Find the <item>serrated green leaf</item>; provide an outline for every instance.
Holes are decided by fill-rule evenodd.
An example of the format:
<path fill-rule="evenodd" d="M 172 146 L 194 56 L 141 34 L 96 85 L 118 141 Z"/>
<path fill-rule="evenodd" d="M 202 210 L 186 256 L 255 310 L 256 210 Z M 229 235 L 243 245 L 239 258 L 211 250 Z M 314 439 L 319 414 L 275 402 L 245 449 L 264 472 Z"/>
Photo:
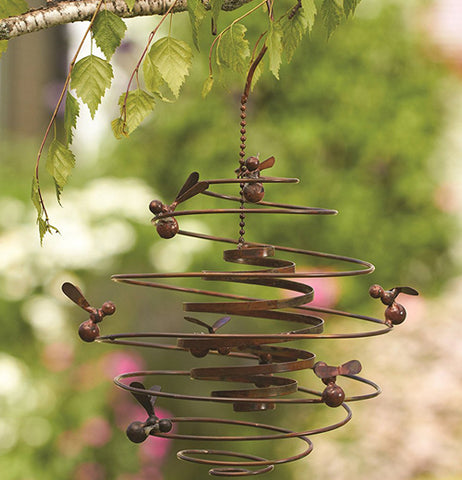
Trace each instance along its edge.
<path fill-rule="evenodd" d="M 355 11 L 361 0 L 344 0 L 343 3 L 344 12 L 346 17 L 348 18 L 351 13 L 352 16 L 355 12 Z"/>
<path fill-rule="evenodd" d="M 121 107 L 121 117 L 123 118 L 123 110 L 124 101 L 126 110 L 125 119 L 125 127 L 122 132 L 125 131 L 127 135 L 131 134 L 154 108 L 155 104 L 155 98 L 148 93 L 140 89 L 136 89 L 138 90 L 130 91 L 125 102 L 125 94 L 122 94 L 119 99 L 119 104 Z"/>
<path fill-rule="evenodd" d="M 76 127 L 77 121 L 80 111 L 80 106 L 78 100 L 67 91 L 65 106 L 64 119 L 64 132 L 66 141 L 66 145 L 71 144 L 73 139 L 73 131 Z"/>
<path fill-rule="evenodd" d="M 92 27 L 93 37 L 97 45 L 103 52 L 107 60 L 110 60 L 115 51 L 119 46 L 127 28 L 125 22 L 119 17 L 113 13 L 107 10 L 102 10 L 97 15 Z"/>
<path fill-rule="evenodd" d="M 302 0 L 302 7 L 299 12 L 303 13 L 303 15 L 308 25 L 308 32 L 310 32 L 314 24 L 317 11 L 315 0 Z"/>
<path fill-rule="evenodd" d="M 282 60 L 282 33 L 278 24 L 271 22 L 266 43 L 268 48 L 269 64 L 269 69 L 278 80 L 279 78 L 279 71 Z"/>
<path fill-rule="evenodd" d="M 328 33 L 328 38 L 332 34 L 335 29 L 339 26 L 344 16 L 343 4 L 342 0 L 324 0 L 321 6 L 321 13 L 324 23 Z"/>
<path fill-rule="evenodd" d="M 251 91 L 253 92 L 255 87 L 257 83 L 261 77 L 263 73 L 263 67 L 262 63 L 259 63 L 256 68 L 254 72 L 254 73 L 251 85 Z"/>
<path fill-rule="evenodd" d="M 215 27 L 216 28 L 218 24 L 218 18 L 222 9 L 223 4 L 225 0 L 210 0 L 209 4 L 210 6 L 212 18 L 212 23 Z"/>
<path fill-rule="evenodd" d="M 204 83 L 202 90 L 202 97 L 205 98 L 210 92 L 212 88 L 214 83 L 214 79 L 213 76 L 209 75 L 209 76 L 205 82 Z"/>
<path fill-rule="evenodd" d="M 134 5 L 136 0 L 125 0 L 125 2 L 127 5 L 130 11 L 133 9 Z"/>
<path fill-rule="evenodd" d="M 8 41 L 6 40 L 0 40 L 0 59 L 2 55 L 2 54 L 6 52 L 8 45 Z"/>
<path fill-rule="evenodd" d="M 29 6 L 25 0 L 0 0 L 0 18 L 6 18 L 12 16 L 19 15 L 29 10 Z"/>
<path fill-rule="evenodd" d="M 199 45 L 199 41 L 198 37 L 199 33 L 199 28 L 207 13 L 203 4 L 201 0 L 188 0 L 187 6 L 192 32 L 193 42 L 198 51 L 200 50 Z"/>
<path fill-rule="evenodd" d="M 47 170 L 54 179 L 56 188 L 56 193 L 59 202 L 61 193 L 75 165 L 75 157 L 68 147 L 56 139 L 54 139 L 50 145 L 48 153 L 46 166 Z"/>
<path fill-rule="evenodd" d="M 298 9 L 293 16 L 290 17 L 287 15 L 281 19 L 282 43 L 283 51 L 287 58 L 287 61 L 290 62 L 303 37 L 307 31 L 310 32 L 313 26 L 316 14 L 316 8 L 314 0 L 302 0 L 302 8 Z"/>
<path fill-rule="evenodd" d="M 152 46 L 148 54 L 152 62 L 156 66 L 162 77 L 169 87 L 175 97 L 178 97 L 180 89 L 186 77 L 189 73 L 192 63 L 192 52 L 190 46 L 186 43 L 168 36 L 160 39 Z"/>
<path fill-rule="evenodd" d="M 105 60 L 93 55 L 88 55 L 75 64 L 71 77 L 71 88 L 75 89 L 77 95 L 88 107 L 93 118 L 104 94 L 106 90 L 110 87 L 113 76 L 112 66 Z"/>
<path fill-rule="evenodd" d="M 218 65 L 223 65 L 241 74 L 246 72 L 248 65 L 248 57 L 250 56 L 249 43 L 245 38 L 245 34 L 247 30 L 245 26 L 239 23 L 236 23 L 229 28 L 222 36 L 218 42 L 216 49 L 216 57 Z"/>
<path fill-rule="evenodd" d="M 37 212 L 39 218 L 42 214 L 42 206 L 40 200 L 39 192 L 39 188 L 37 180 L 35 176 L 33 176 L 32 182 L 31 195 L 31 199 L 34 206 Z"/>
<path fill-rule="evenodd" d="M 120 139 L 123 137 L 128 137 L 127 128 L 126 122 L 120 117 L 118 117 L 111 122 L 111 127 L 114 135 L 116 139 Z"/>
<path fill-rule="evenodd" d="M 153 61 L 150 55 L 146 55 L 143 61 L 142 67 L 144 80 L 147 90 L 153 93 L 157 93 L 162 85 L 165 83 L 159 70 Z"/>

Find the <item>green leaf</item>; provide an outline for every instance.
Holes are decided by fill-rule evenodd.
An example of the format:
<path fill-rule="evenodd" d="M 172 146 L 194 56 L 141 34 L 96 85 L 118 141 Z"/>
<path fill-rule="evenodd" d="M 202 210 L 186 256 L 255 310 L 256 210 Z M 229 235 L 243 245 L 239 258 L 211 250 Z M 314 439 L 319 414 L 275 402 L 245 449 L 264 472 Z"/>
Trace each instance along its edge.
<path fill-rule="evenodd" d="M 210 0 L 209 4 L 210 6 L 212 17 L 212 25 L 217 26 L 218 24 L 218 18 L 223 6 L 224 0 Z"/>
<path fill-rule="evenodd" d="M 150 55 L 149 54 L 145 56 L 142 66 L 144 80 L 147 90 L 153 93 L 159 92 L 160 87 L 165 83 L 160 72 L 156 65 L 154 63 Z"/>
<path fill-rule="evenodd" d="M 59 202 L 61 193 L 75 164 L 75 157 L 68 147 L 56 139 L 54 139 L 50 145 L 48 153 L 46 166 L 47 170 L 54 179 L 56 188 L 57 197 Z"/>
<path fill-rule="evenodd" d="M 268 48 L 269 62 L 269 66 L 270 70 L 277 79 L 279 79 L 279 71 L 282 60 L 282 33 L 278 24 L 271 22 L 266 43 Z"/>
<path fill-rule="evenodd" d="M 31 198 L 33 204 L 36 209 L 37 213 L 37 223 L 39 228 L 40 244 L 43 245 L 43 239 L 46 233 L 59 233 L 58 229 L 50 224 L 47 217 L 44 218 L 44 212 L 40 200 L 39 185 L 36 177 L 34 176 L 32 181 Z"/>
<path fill-rule="evenodd" d="M 361 0 L 343 0 L 343 5 L 345 16 L 348 18 L 351 13 L 352 16 L 355 12 L 355 11 Z"/>
<path fill-rule="evenodd" d="M 29 10 L 29 6 L 25 0 L 0 0 L 0 18 L 6 18 L 12 16 L 19 15 Z"/>
<path fill-rule="evenodd" d="M 257 83 L 261 77 L 263 73 L 263 67 L 262 63 L 259 63 L 256 68 L 254 73 L 251 85 L 251 91 L 253 92 L 255 87 Z"/>
<path fill-rule="evenodd" d="M 48 230 L 47 222 L 42 218 L 44 217 L 38 217 L 37 220 L 37 222 L 39 226 L 40 244 L 43 245 L 43 239 Z"/>
<path fill-rule="evenodd" d="M 39 186 L 37 180 L 35 176 L 33 176 L 32 183 L 31 195 L 31 199 L 33 204 L 36 209 L 38 217 L 41 217 L 42 213 L 42 206 L 40 200 L 39 190 Z"/>
<path fill-rule="evenodd" d="M 303 0 L 302 4 L 302 8 L 298 9 L 293 16 L 289 18 L 289 14 L 282 18 L 281 23 L 283 52 L 287 57 L 287 61 L 290 62 L 303 37 L 307 31 L 310 32 L 313 26 L 316 14 L 316 8 L 314 0 Z"/>
<path fill-rule="evenodd" d="M 112 66 L 105 60 L 90 54 L 89 56 L 83 58 L 75 64 L 71 77 L 71 88 L 75 89 L 77 94 L 88 107 L 93 118 L 104 94 L 106 89 L 110 87 L 113 74 Z"/>
<path fill-rule="evenodd" d="M 122 126 L 122 136 L 124 133 L 128 135 L 133 132 L 154 108 L 155 104 L 155 98 L 148 93 L 140 89 L 129 92 L 126 102 L 126 107 L 125 126 Z M 123 120 L 123 107 L 125 99 L 125 94 L 122 94 L 119 99 L 119 104 L 121 107 L 121 117 Z M 120 127 L 120 125 L 115 125 L 115 127 Z"/>
<path fill-rule="evenodd" d="M 249 44 L 245 38 L 246 27 L 240 23 L 236 23 L 226 30 L 218 42 L 216 49 L 217 64 L 226 66 L 239 73 L 243 74 L 247 71 L 248 63 L 247 59 L 250 55 Z"/>
<path fill-rule="evenodd" d="M 128 137 L 127 126 L 125 121 L 120 117 L 118 117 L 111 122 L 111 127 L 114 135 L 116 139 L 120 139 L 123 137 Z"/>
<path fill-rule="evenodd" d="M 324 23 L 328 33 L 328 38 L 332 34 L 335 29 L 339 26 L 344 16 L 343 4 L 342 0 L 324 0 L 321 6 L 321 13 Z"/>
<path fill-rule="evenodd" d="M 180 89 L 186 77 L 189 73 L 192 64 L 191 60 L 192 56 L 192 52 L 190 46 L 185 42 L 169 37 L 160 38 L 151 48 L 148 54 L 151 60 L 157 68 L 164 80 L 168 85 L 175 97 L 178 97 Z"/>
<path fill-rule="evenodd" d="M 92 29 L 94 39 L 97 45 L 103 52 L 107 59 L 109 61 L 120 44 L 127 28 L 125 22 L 119 17 L 113 13 L 106 10 L 101 10 L 96 17 Z"/>
<path fill-rule="evenodd" d="M 198 51 L 200 50 L 199 45 L 199 41 L 198 37 L 199 33 L 199 28 L 207 13 L 201 0 L 188 0 L 187 7 L 192 31 L 192 35 L 194 44 Z"/>
<path fill-rule="evenodd" d="M 80 106 L 78 100 L 73 96 L 72 96 L 68 90 L 66 97 L 65 109 L 64 116 L 64 130 L 66 142 L 66 146 L 67 145 L 71 144 L 73 139 L 73 131 L 76 127 L 77 121 L 80 111 Z"/>
<path fill-rule="evenodd" d="M 214 83 L 214 79 L 213 76 L 209 75 L 209 76 L 205 82 L 204 83 L 202 90 L 202 97 L 205 98 L 210 92 L 212 88 Z"/>
<path fill-rule="evenodd" d="M 130 11 L 133 9 L 134 5 L 136 0 L 125 0 L 125 2 L 127 5 Z"/>
<path fill-rule="evenodd" d="M 317 11 L 316 7 L 315 0 L 302 0 L 302 8 L 300 9 L 300 13 L 302 13 L 308 25 L 308 31 L 310 32 L 314 24 Z"/>

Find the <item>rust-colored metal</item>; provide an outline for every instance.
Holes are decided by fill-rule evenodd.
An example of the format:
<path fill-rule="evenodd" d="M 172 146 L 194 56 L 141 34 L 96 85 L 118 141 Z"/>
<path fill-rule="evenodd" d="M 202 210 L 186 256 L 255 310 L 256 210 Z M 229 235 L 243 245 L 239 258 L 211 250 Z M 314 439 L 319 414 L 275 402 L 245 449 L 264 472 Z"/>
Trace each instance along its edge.
<path fill-rule="evenodd" d="M 199 175 L 195 172 L 189 176 L 172 204 L 168 205 L 156 200 L 150 203 L 150 209 L 155 215 L 153 221 L 161 237 L 165 238 L 156 226 L 167 218 L 179 225 L 175 234 L 222 243 L 235 247 L 224 250 L 223 257 L 226 262 L 249 266 L 249 269 L 168 273 L 119 274 L 112 277 L 116 282 L 181 292 L 215 298 L 216 301 L 184 302 L 185 320 L 196 330 L 192 332 L 156 332 L 122 333 L 95 337 L 98 342 L 186 352 L 196 358 L 204 358 L 205 366 L 181 370 L 150 370 L 125 373 L 116 377 L 115 383 L 132 394 L 147 412 L 146 422 L 133 422 L 127 429 L 127 436 L 136 444 L 153 435 L 175 439 L 209 442 L 224 441 L 240 442 L 266 440 L 299 439 L 303 444 L 302 450 L 293 456 L 273 459 L 233 451 L 212 449 L 189 449 L 178 452 L 178 458 L 210 466 L 210 474 L 221 476 L 245 476 L 268 472 L 276 465 L 301 459 L 313 451 L 311 436 L 341 427 L 351 419 L 351 411 L 347 403 L 376 397 L 381 391 L 375 383 L 359 376 L 361 365 L 358 360 L 351 360 L 337 367 L 316 360 L 315 354 L 305 350 L 281 345 L 289 342 L 318 339 L 339 339 L 369 337 L 387 333 L 406 316 L 404 308 L 395 301 L 399 293 L 417 295 L 411 287 L 396 287 L 387 291 L 377 285 L 372 286 L 369 293 L 374 298 L 379 298 L 387 306 L 384 320 L 332 309 L 310 306 L 315 291 L 302 279 L 353 276 L 371 273 L 375 268 L 369 262 L 344 256 L 276 245 L 270 245 L 182 230 L 178 217 L 211 214 L 268 214 L 335 215 L 335 210 L 262 201 L 251 202 L 246 198 L 229 196 L 213 191 L 213 187 L 228 184 L 252 185 L 296 183 L 298 179 L 261 176 L 261 170 L 274 166 L 273 156 L 262 163 L 250 156 L 245 170 L 239 179 L 216 179 L 199 181 Z M 343 407 L 345 417 L 329 425 L 317 428 L 301 427 L 294 429 L 233 419 L 202 417 L 177 417 L 158 419 L 153 411 L 156 398 L 180 401 L 231 404 L 235 412 L 262 412 L 285 406 L 324 404 L 332 408 Z M 259 298 L 228 293 L 213 289 L 183 287 L 170 282 L 185 278 L 195 278 L 201 282 L 229 282 L 270 287 L 278 291 L 270 298 Z M 219 382 L 239 385 L 211 391 L 207 396 L 161 390 L 158 385 L 164 376 L 177 377 L 179 386 L 186 379 Z M 180 432 L 187 424 L 220 425 L 256 429 L 256 435 L 202 435 Z M 177 205 L 199 194 L 230 202 L 239 202 L 243 208 L 230 208 L 176 211 Z M 330 269 L 333 261 L 347 267 L 326 271 L 298 270 L 294 261 L 277 257 L 284 254 L 329 260 Z M 325 323 L 334 323 L 337 318 L 349 318 L 373 326 L 351 332 L 324 332 Z M 64 293 L 79 306 L 101 321 L 104 315 L 89 305 L 79 288 L 67 283 L 63 287 Z M 324 385 L 323 391 L 302 386 L 293 374 L 311 369 Z M 258 325 L 254 333 L 221 333 L 228 326 L 243 318 L 253 319 Z M 338 376 L 364 384 L 370 388 L 368 393 L 352 394 L 337 383 Z M 238 364 L 226 366 L 209 364 L 206 359 L 211 355 L 238 360 Z M 264 333 L 267 320 L 283 322 L 286 326 L 279 333 Z M 214 323 L 210 324 L 192 314 L 216 315 Z M 137 380 L 139 376 L 154 384 L 150 389 Z M 280 290 L 292 293 L 281 297 Z M 171 344 L 157 342 L 171 339 Z"/>
<path fill-rule="evenodd" d="M 209 297 L 209 301 L 184 302 L 185 319 L 193 328 L 192 332 L 154 332 L 122 333 L 100 336 L 97 324 L 116 309 L 110 301 L 100 309 L 92 308 L 79 289 L 70 283 L 63 284 L 63 293 L 91 316 L 78 330 L 83 340 L 135 347 L 160 349 L 190 355 L 189 361 L 202 358 L 203 365 L 183 370 L 149 370 L 124 373 L 114 379 L 117 386 L 130 392 L 146 411 L 146 421 L 133 421 L 125 432 L 132 442 L 141 443 L 151 436 L 198 442 L 235 442 L 292 440 L 301 442 L 301 450 L 291 456 L 270 459 L 244 452 L 205 448 L 192 448 L 178 451 L 177 458 L 208 466 L 210 474 L 217 476 L 248 476 L 269 472 L 277 465 L 302 459 L 312 452 L 311 436 L 338 428 L 350 421 L 352 414 L 348 403 L 372 398 L 380 394 L 380 387 L 370 380 L 358 376 L 362 368 L 359 360 L 351 360 L 339 366 L 331 366 L 316 360 L 315 354 L 302 348 L 305 340 L 362 338 L 386 334 L 406 318 L 406 310 L 395 301 L 399 294 L 418 295 L 411 287 L 396 287 L 386 291 L 376 284 L 368 291 L 373 298 L 379 298 L 386 307 L 384 319 L 310 305 L 315 293 L 307 278 L 347 277 L 369 274 L 375 269 L 369 262 L 345 256 L 297 248 L 246 241 L 244 237 L 250 219 L 255 220 L 260 215 L 336 215 L 336 210 L 264 201 L 265 185 L 281 185 L 298 183 L 299 179 L 263 176 L 261 172 L 275 165 L 274 156 L 262 161 L 253 155 L 245 159 L 247 102 L 253 75 L 266 50 L 264 45 L 251 65 L 241 100 L 239 168 L 235 171 L 237 178 L 200 180 L 197 172 L 191 173 L 170 205 L 154 199 L 148 207 L 154 215 L 152 222 L 161 238 L 168 239 L 179 235 L 228 245 L 222 256 L 226 262 L 249 267 L 244 269 L 171 273 L 117 274 L 112 277 L 116 282 Z M 158 418 L 155 413 L 156 398 L 169 401 L 169 409 L 174 410 L 173 401 L 223 404 L 232 406 L 236 416 L 249 412 L 263 412 L 290 406 L 291 410 L 324 405 L 345 411 L 342 418 L 322 427 L 311 427 L 298 419 L 290 427 L 233 419 L 195 416 L 185 417 Z M 239 215 L 239 234 L 237 239 L 181 230 L 181 217 L 195 215 Z M 175 281 L 193 278 L 198 281 L 243 284 L 244 292 L 255 285 L 276 289 L 276 294 L 262 298 L 228 293 L 219 289 L 192 288 L 179 285 Z M 237 208 L 177 210 L 178 205 L 198 195 L 203 195 L 228 203 L 239 203 Z M 328 260 L 329 271 L 298 269 L 294 261 L 281 258 L 285 255 Z M 184 380 L 222 382 L 226 386 L 201 395 L 185 392 Z M 359 331 L 324 331 L 325 324 L 335 326 L 338 319 L 349 319 L 361 322 L 365 327 Z M 226 333 L 226 328 L 243 320 L 256 325 L 254 332 Z M 239 184 L 239 196 L 227 195 L 213 190 L 225 184 Z M 162 390 L 158 384 L 167 376 L 176 378 L 175 392 Z M 218 433 L 223 425 L 242 430 L 241 434 Z M 194 433 L 195 427 L 210 427 L 214 434 Z M 321 383 L 322 390 L 303 385 L 311 381 Z M 355 394 L 354 382 L 364 385 L 360 392 Z M 209 363 L 211 356 L 221 356 L 221 362 Z M 276 334 L 272 328 L 276 322 L 282 326 Z M 211 324 L 198 316 L 214 317 Z M 297 348 L 281 345 L 297 341 Z M 139 378 L 155 386 L 146 388 Z M 337 377 L 342 377 L 342 386 L 337 383 Z M 299 1 L 290 15 L 301 6 Z M 255 435 L 249 435 L 249 429 L 255 430 Z M 281 290 L 290 293 L 281 296 Z M 231 364 L 222 366 L 224 360 Z M 303 410 L 303 420 L 308 417 Z"/>

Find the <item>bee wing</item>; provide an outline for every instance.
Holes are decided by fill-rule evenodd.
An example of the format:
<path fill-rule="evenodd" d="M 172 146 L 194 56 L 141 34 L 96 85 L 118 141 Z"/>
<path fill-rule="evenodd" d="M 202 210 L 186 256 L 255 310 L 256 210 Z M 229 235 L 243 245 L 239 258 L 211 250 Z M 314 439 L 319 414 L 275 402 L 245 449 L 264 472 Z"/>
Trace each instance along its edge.
<path fill-rule="evenodd" d="M 418 291 L 411 287 L 405 286 L 401 287 L 396 287 L 393 289 L 397 291 L 397 293 L 404 293 L 404 294 L 416 296 L 419 295 Z"/>
<path fill-rule="evenodd" d="M 184 319 L 190 322 L 198 325 L 203 327 L 207 329 L 209 333 L 214 333 L 214 329 L 206 323 L 198 319 L 192 317 L 186 316 L 185 315 Z"/>
<path fill-rule="evenodd" d="M 202 181 L 197 183 L 187 190 L 180 195 L 179 194 L 175 200 L 176 205 L 177 204 L 181 203 L 194 196 L 206 190 L 209 186 L 208 182 L 204 181 Z"/>
<path fill-rule="evenodd" d="M 145 393 L 136 392 L 132 391 L 130 392 L 138 402 L 146 411 L 149 417 L 154 415 L 153 403 L 150 396 Z M 146 390 L 145 386 L 140 382 L 130 382 L 130 387 L 139 389 Z"/>
<path fill-rule="evenodd" d="M 149 400 L 153 410 L 154 412 L 155 401 L 156 403 L 157 397 L 158 396 L 151 396 L 150 394 L 149 399 Z M 161 386 L 157 385 L 153 385 L 155 386 L 151 386 L 149 390 L 155 392 L 160 392 L 161 390 Z"/>
<path fill-rule="evenodd" d="M 214 333 L 220 328 L 230 321 L 231 319 L 231 317 L 230 316 L 226 316 L 219 319 L 213 324 L 212 328 Z"/>
<path fill-rule="evenodd" d="M 87 311 L 91 311 L 92 308 L 84 296 L 81 290 L 76 286 L 69 282 L 65 282 L 61 287 L 63 292 L 69 299 L 82 308 Z"/>
<path fill-rule="evenodd" d="M 180 197 L 188 190 L 193 187 L 197 183 L 199 179 L 199 175 L 198 172 L 192 172 L 187 179 L 176 196 L 175 201 L 176 202 L 178 203 Z"/>
<path fill-rule="evenodd" d="M 319 365 L 315 365 L 314 370 L 315 374 L 320 378 L 322 379 L 336 376 L 340 373 L 338 367 L 331 366 L 327 365 L 321 365 L 323 364 Z"/>
<path fill-rule="evenodd" d="M 270 168 L 274 165 L 275 161 L 275 160 L 274 156 L 272 156 L 270 157 L 261 163 L 260 163 L 258 168 L 259 168 L 260 171 L 265 169 Z"/>
<path fill-rule="evenodd" d="M 338 370 L 339 370 L 339 374 L 344 375 L 351 375 L 358 374 L 362 369 L 361 363 L 357 360 L 351 360 L 340 366 Z"/>

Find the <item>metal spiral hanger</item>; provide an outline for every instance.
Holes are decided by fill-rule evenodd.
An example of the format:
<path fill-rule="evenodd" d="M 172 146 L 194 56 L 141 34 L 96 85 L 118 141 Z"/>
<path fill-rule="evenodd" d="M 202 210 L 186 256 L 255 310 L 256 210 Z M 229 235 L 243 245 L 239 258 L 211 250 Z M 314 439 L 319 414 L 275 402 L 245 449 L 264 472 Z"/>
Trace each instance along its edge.
<path fill-rule="evenodd" d="M 264 184 L 296 184 L 299 179 L 264 176 L 261 172 L 274 166 L 274 156 L 262 161 L 253 156 L 246 158 L 246 105 L 254 71 L 266 51 L 264 46 L 250 68 L 241 102 L 239 167 L 235 178 L 200 180 L 197 172 L 191 173 L 170 205 L 154 199 L 149 207 L 154 216 L 152 221 L 159 235 L 166 239 L 180 235 L 232 245 L 222 255 L 226 262 L 249 266 L 246 270 L 209 271 L 174 273 L 120 274 L 111 277 L 118 282 L 211 297 L 218 301 L 183 303 L 184 319 L 201 331 L 190 333 L 165 331 L 116 334 L 101 336 L 98 324 L 116 310 L 113 302 L 106 302 L 98 309 L 91 306 L 77 286 L 67 282 L 61 287 L 65 295 L 90 314 L 90 318 L 80 325 L 79 334 L 84 341 L 182 351 L 206 362 L 212 354 L 240 362 L 224 366 L 207 365 L 186 370 L 151 370 L 130 372 L 117 376 L 114 380 L 119 387 L 130 392 L 146 411 L 146 421 L 130 423 L 126 433 L 131 442 L 140 443 L 152 436 L 199 442 L 240 442 L 292 439 L 301 442 L 301 450 L 291 456 L 269 459 L 243 452 L 216 449 L 192 448 L 178 451 L 178 458 L 210 467 L 209 473 L 218 476 L 246 476 L 269 472 L 277 465 L 298 460 L 310 454 L 313 448 L 311 436 L 341 427 L 351 420 L 352 413 L 348 403 L 372 398 L 380 394 L 380 387 L 370 380 L 358 376 L 362 368 L 359 360 L 351 360 L 339 366 L 331 366 L 316 360 L 316 355 L 301 348 L 281 346 L 290 342 L 311 339 L 339 339 L 367 337 L 385 334 L 404 321 L 406 314 L 404 307 L 395 301 L 399 294 L 418 295 L 412 287 L 397 287 L 387 290 L 375 284 L 368 291 L 373 298 L 379 298 L 386 307 L 384 320 L 328 308 L 310 306 L 315 290 L 299 279 L 319 277 L 342 277 L 369 274 L 375 269 L 371 263 L 349 257 L 283 246 L 244 241 L 247 214 L 335 215 L 335 210 L 263 201 L 265 193 Z M 176 417 L 159 419 L 154 411 L 157 398 L 192 402 L 232 404 L 234 412 L 263 412 L 290 405 L 320 404 L 343 409 L 343 417 L 335 423 L 316 428 L 301 427 L 297 429 L 240 420 L 209 417 Z M 237 239 L 220 237 L 182 230 L 177 219 L 181 216 L 239 214 L 239 235 Z M 227 282 L 270 287 L 279 291 L 270 298 L 257 298 L 198 288 L 181 287 L 167 282 L 182 278 L 194 278 L 198 281 Z M 164 391 L 158 384 L 163 376 L 245 385 L 237 388 L 230 386 L 201 395 Z M 299 271 L 293 261 L 282 258 L 285 253 L 336 261 L 341 266 L 335 271 Z M 205 195 L 230 203 L 238 203 L 237 208 L 193 210 L 177 210 L 178 206 L 197 195 Z M 219 426 L 224 425 L 255 431 L 254 435 L 198 434 L 182 432 L 183 424 Z M 363 322 L 365 326 L 362 331 L 325 333 L 324 324 L 337 318 L 348 318 Z M 255 333 L 222 333 L 228 323 L 239 317 L 254 319 L 258 326 Z M 321 391 L 300 385 L 298 380 L 285 374 L 310 370 L 325 385 Z M 337 377 L 343 377 L 366 386 L 366 393 L 351 394 L 337 383 Z M 224 195 L 212 189 L 224 184 L 239 184 L 239 196 Z M 278 333 L 265 333 L 265 320 L 283 321 L 284 328 Z M 219 316 L 212 325 L 189 313 Z M 151 380 L 157 385 L 147 388 L 139 381 L 140 377 Z M 280 289 L 291 292 L 292 296 L 281 298 Z M 170 340 L 171 344 L 155 342 Z"/>

